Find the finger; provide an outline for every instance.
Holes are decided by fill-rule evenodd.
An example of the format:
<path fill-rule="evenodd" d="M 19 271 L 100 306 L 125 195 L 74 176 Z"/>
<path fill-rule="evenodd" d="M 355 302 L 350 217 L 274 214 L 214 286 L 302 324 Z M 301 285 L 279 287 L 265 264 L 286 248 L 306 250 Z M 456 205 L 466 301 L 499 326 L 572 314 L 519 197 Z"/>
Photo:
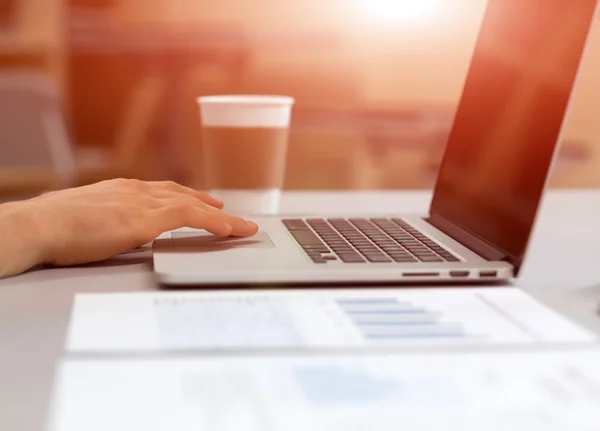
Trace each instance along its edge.
<path fill-rule="evenodd" d="M 213 216 L 224 220 L 228 224 L 233 227 L 231 233 L 230 231 L 230 236 L 240 236 L 245 237 L 254 235 L 258 230 L 258 226 L 254 223 L 250 221 L 223 211 L 220 210 L 216 211 L 206 211 Z"/>
<path fill-rule="evenodd" d="M 192 189 L 171 181 L 163 181 L 161 182 L 147 182 L 150 186 L 149 193 L 153 194 L 154 193 L 160 194 L 165 191 L 188 195 L 200 200 L 205 203 L 219 209 L 224 205 L 222 201 L 206 193 Z"/>
<path fill-rule="evenodd" d="M 231 230 L 230 235 L 237 236 L 248 236 L 253 235 L 257 232 L 258 228 L 256 224 L 218 209 L 205 204 L 191 197 L 187 196 L 188 197 L 166 198 L 158 200 L 166 206 L 170 206 L 181 207 L 187 205 L 194 206 L 207 213 L 204 217 L 210 217 L 219 219 L 231 226 Z"/>
<path fill-rule="evenodd" d="M 218 211 L 206 211 L 197 206 L 184 203 L 175 204 L 163 207 L 154 211 L 153 222 L 156 236 L 166 231 L 177 229 L 183 227 L 187 227 L 199 229 L 203 229 L 217 236 L 227 236 L 231 235 L 248 236 L 253 235 L 258 229 L 256 225 L 234 216 Z"/>
<path fill-rule="evenodd" d="M 215 235 L 224 237 L 230 235 L 234 228 L 223 220 L 215 217 L 211 217 L 209 213 L 193 205 L 185 204 L 180 203 L 163 207 L 153 211 L 154 215 L 152 219 L 154 234 L 157 236 L 164 232 L 177 229 L 184 227 L 199 229 L 203 229 Z"/>

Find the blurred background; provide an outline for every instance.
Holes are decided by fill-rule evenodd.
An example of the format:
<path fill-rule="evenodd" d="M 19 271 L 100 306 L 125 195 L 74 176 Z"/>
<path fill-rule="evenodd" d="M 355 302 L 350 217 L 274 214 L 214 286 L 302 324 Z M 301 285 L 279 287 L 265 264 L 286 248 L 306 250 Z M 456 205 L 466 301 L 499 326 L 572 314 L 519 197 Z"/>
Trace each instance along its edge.
<path fill-rule="evenodd" d="M 224 93 L 292 95 L 297 99 L 293 116 L 286 180 L 287 190 L 348 189 L 418 189 L 431 188 L 456 107 L 485 5 L 486 0 L 83 0 L 0 0 L 0 200 L 29 196 L 44 191 L 118 177 L 174 180 L 202 189 L 200 121 L 195 100 L 198 95 Z M 552 179 L 552 187 L 597 187 L 600 183 L 600 27 L 596 25 L 574 97 L 558 161 Z"/>

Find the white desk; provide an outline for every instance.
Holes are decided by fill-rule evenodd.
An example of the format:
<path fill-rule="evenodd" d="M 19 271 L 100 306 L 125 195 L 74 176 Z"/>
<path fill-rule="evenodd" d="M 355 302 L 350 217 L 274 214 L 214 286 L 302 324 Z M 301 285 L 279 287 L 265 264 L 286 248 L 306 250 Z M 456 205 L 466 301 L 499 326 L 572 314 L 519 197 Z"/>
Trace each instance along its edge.
<path fill-rule="evenodd" d="M 10 279 L 0 281 L 0 430 L 41 431 L 44 426 L 56 362 L 63 352 L 63 342 L 68 325 L 73 298 L 76 293 L 154 290 L 156 287 L 146 269 L 149 252 L 126 255 L 113 261 L 82 268 L 56 269 L 32 272 Z M 547 196 L 528 257 L 518 284 L 542 301 L 551 305 L 586 326 L 600 333 L 600 317 L 595 314 L 596 303 L 600 298 L 600 191 L 553 191 Z M 387 212 L 426 212 L 431 194 L 422 192 L 354 193 L 289 193 L 283 196 L 282 212 L 357 212 L 376 209 Z"/>

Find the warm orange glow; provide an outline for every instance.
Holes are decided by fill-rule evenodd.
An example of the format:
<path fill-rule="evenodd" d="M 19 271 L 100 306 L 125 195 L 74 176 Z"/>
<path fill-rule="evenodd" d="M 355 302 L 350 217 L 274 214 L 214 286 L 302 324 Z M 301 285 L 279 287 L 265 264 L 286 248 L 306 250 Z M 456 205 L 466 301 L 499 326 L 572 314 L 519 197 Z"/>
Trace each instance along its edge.
<path fill-rule="evenodd" d="M 440 0 L 358 0 L 362 2 L 362 6 L 372 17 L 382 21 L 395 22 L 410 22 L 422 20 L 433 14 L 440 6 Z"/>

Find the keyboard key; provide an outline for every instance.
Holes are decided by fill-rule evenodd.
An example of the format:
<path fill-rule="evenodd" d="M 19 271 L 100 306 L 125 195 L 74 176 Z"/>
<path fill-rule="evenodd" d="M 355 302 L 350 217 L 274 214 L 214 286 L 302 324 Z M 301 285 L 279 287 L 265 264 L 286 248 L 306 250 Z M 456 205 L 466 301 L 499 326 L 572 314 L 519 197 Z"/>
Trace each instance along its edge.
<path fill-rule="evenodd" d="M 328 245 L 333 248 L 338 248 L 342 247 L 352 249 L 352 248 L 348 243 L 344 242 L 332 242 L 328 243 Z"/>
<path fill-rule="evenodd" d="M 323 245 L 323 243 L 316 234 L 309 230 L 295 230 L 290 232 L 296 241 L 301 245 Z"/>
<path fill-rule="evenodd" d="M 356 254 L 340 254 L 340 258 L 343 262 L 348 263 L 365 263 L 365 261 L 360 255 Z"/>
<path fill-rule="evenodd" d="M 304 225 L 295 224 L 291 224 L 286 226 L 286 228 L 289 230 L 308 229 L 308 226 Z"/>
<path fill-rule="evenodd" d="M 435 257 L 439 257 L 438 255 L 426 249 L 420 249 L 422 250 L 414 251 L 410 250 L 410 251 L 412 254 L 420 259 L 422 258 Z"/>
<path fill-rule="evenodd" d="M 432 255 L 430 256 L 425 256 L 419 257 L 419 261 L 420 260 L 423 262 L 443 262 L 444 260 L 440 257 Z"/>
<path fill-rule="evenodd" d="M 325 252 L 329 250 L 328 249 L 325 245 L 321 244 L 306 244 L 302 245 L 302 248 L 306 250 L 321 250 Z"/>
<path fill-rule="evenodd" d="M 392 258 L 395 262 L 400 263 L 417 263 L 418 261 L 418 260 L 411 257 L 396 257 L 392 256 Z"/>
<path fill-rule="evenodd" d="M 372 254 L 380 253 L 379 249 L 375 247 L 357 247 L 358 250 L 363 254 L 371 253 Z"/>
<path fill-rule="evenodd" d="M 392 256 L 392 259 L 397 262 L 408 263 L 419 263 L 418 259 L 408 256 Z"/>
<path fill-rule="evenodd" d="M 366 257 L 369 262 L 378 263 L 391 262 L 392 260 L 383 254 L 375 255 L 367 254 Z"/>
<path fill-rule="evenodd" d="M 405 251 L 400 248 L 384 247 L 383 249 L 387 254 L 391 256 L 395 254 L 404 254 L 408 255 L 408 253 L 402 253 Z"/>
<path fill-rule="evenodd" d="M 413 256 L 407 253 L 393 252 L 391 252 L 390 255 L 393 258 L 404 258 L 409 259 L 413 261 L 417 261 L 417 259 Z"/>
<path fill-rule="evenodd" d="M 339 249 L 334 249 L 334 252 L 339 255 L 346 254 L 358 254 L 354 249 L 350 248 L 337 248 Z"/>

